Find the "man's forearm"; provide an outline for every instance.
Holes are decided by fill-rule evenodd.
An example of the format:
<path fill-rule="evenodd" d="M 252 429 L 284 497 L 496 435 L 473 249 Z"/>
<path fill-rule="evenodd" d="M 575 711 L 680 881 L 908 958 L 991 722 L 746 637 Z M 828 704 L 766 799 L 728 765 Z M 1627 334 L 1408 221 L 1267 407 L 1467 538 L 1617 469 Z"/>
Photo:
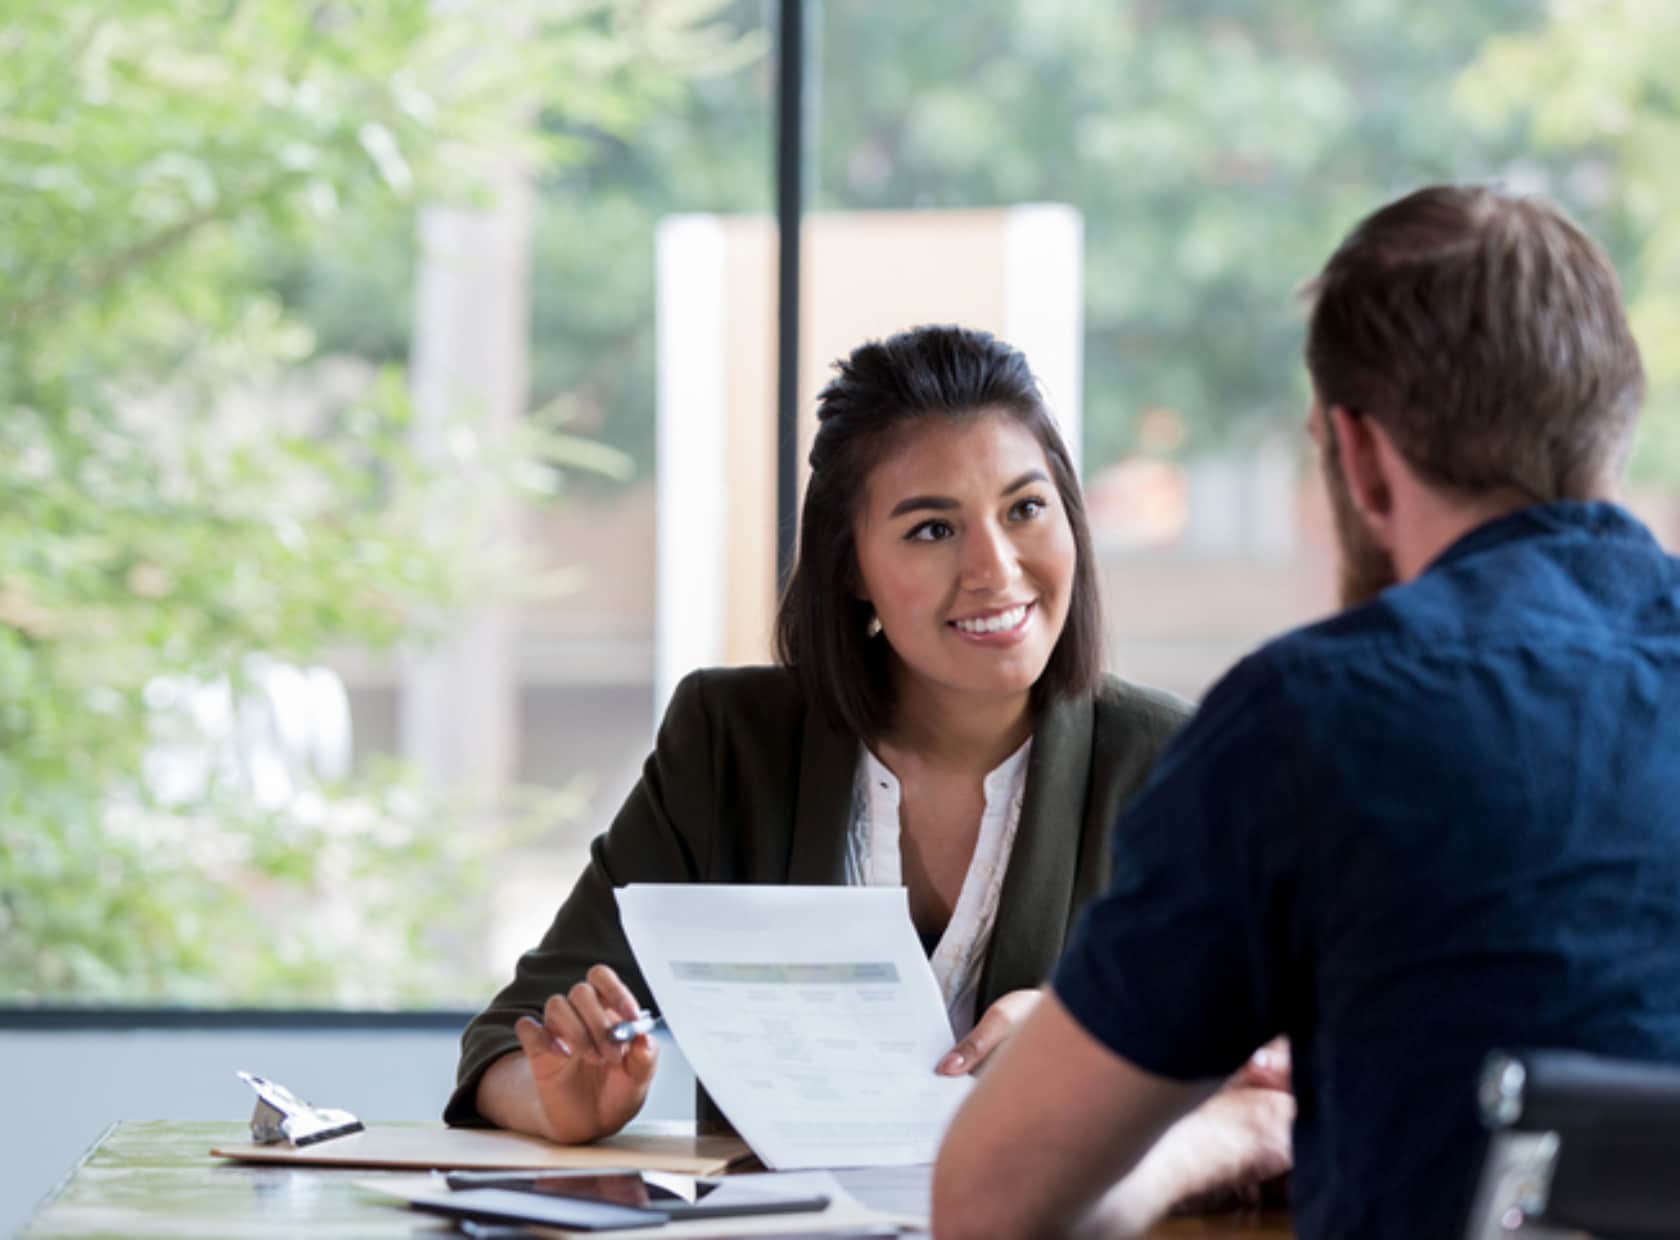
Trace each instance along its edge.
<path fill-rule="evenodd" d="M 1116 1056 L 1083 1029 L 1052 994 L 1045 997 L 1009 1043 L 1002 1047 L 947 1131 L 934 1175 L 933 1232 L 941 1240 L 995 1240 L 999 1237 L 1031 1238 L 1071 1231 L 1089 1214 L 1091 1223 L 1137 1230 L 1172 1203 L 1172 1184 L 1159 1185 L 1153 1173 L 1111 1201 L 1107 1198 L 1114 1180 L 1141 1166 L 1155 1142 L 1213 1086 L 1157 1078 Z"/>

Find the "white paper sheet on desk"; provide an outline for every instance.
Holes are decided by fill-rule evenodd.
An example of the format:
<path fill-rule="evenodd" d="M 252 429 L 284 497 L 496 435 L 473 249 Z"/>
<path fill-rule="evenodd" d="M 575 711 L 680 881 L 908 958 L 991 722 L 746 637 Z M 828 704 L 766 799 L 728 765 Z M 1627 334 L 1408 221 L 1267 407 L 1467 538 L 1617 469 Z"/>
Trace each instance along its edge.
<path fill-rule="evenodd" d="M 622 923 L 641 971 L 679 1046 L 712 1098 L 767 1166 L 778 1169 L 924 1163 L 932 1161 L 949 1120 L 970 1086 L 970 1079 L 938 1077 L 933 1068 L 954 1042 L 943 999 L 911 923 L 904 888 L 637 884 L 617 891 Z"/>

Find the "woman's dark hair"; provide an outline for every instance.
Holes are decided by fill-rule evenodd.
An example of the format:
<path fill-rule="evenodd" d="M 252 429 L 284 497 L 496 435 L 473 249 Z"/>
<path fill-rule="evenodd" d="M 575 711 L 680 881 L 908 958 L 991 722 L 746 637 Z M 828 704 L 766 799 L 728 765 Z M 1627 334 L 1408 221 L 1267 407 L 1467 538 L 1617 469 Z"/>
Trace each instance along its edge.
<path fill-rule="evenodd" d="M 954 326 L 923 326 L 862 346 L 836 364 L 837 373 L 817 399 L 818 430 L 808 458 L 811 472 L 803 503 L 797 563 L 779 604 L 775 636 L 777 659 L 795 673 L 808 700 L 819 705 L 837 727 L 868 740 L 883 733 L 895 707 L 885 641 L 866 635 L 873 606 L 857 597 L 860 579 L 853 525 L 871 471 L 908 430 L 931 416 L 958 422 L 1001 411 L 1029 429 L 1043 450 L 1075 539 L 1076 567 L 1066 624 L 1033 691 L 1034 709 L 1053 698 L 1092 688 L 1102 669 L 1102 625 L 1089 528 L 1074 466 L 1023 354 L 988 333 Z"/>

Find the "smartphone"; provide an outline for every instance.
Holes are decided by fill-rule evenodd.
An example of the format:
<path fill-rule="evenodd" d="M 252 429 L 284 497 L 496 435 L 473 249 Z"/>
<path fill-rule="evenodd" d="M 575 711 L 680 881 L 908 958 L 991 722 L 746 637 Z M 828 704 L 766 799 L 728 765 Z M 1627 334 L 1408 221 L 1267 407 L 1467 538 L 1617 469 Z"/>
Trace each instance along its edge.
<path fill-rule="evenodd" d="M 669 1217 L 658 1210 L 641 1209 L 616 1203 L 559 1195 L 536 1193 L 508 1187 L 475 1187 L 453 1191 L 446 1197 L 422 1198 L 411 1203 L 416 1209 L 456 1219 L 483 1222 L 545 1225 L 579 1231 L 606 1231 L 658 1226 Z"/>
<path fill-rule="evenodd" d="M 650 1208 L 661 1211 L 674 1220 L 680 1220 L 822 1211 L 830 1205 L 830 1197 L 820 1193 L 790 1193 L 765 1185 L 732 1183 L 727 1179 L 720 1181 L 697 1181 L 697 1199 L 692 1203 L 677 1199 L 654 1199 L 649 1202 Z"/>
<path fill-rule="evenodd" d="M 447 1174 L 446 1181 L 452 1190 L 494 1188 L 599 1201 L 636 1208 L 646 1208 L 655 1200 L 688 1200 L 677 1192 L 644 1178 L 640 1172 L 626 1170 L 553 1170 L 528 1172 L 512 1171 L 452 1171 Z"/>
<path fill-rule="evenodd" d="M 639 1173 L 615 1171 L 514 1176 L 450 1177 L 451 1188 L 497 1189 L 631 1209 L 659 1218 L 694 1219 L 821 1211 L 831 1203 L 825 1194 L 776 1192 L 772 1186 L 723 1179 L 695 1181 L 696 1200 L 692 1202 L 670 1189 L 647 1180 Z"/>
<path fill-rule="evenodd" d="M 647 1209 L 657 1200 L 683 1201 L 668 1189 L 651 1187 L 638 1172 L 605 1172 L 583 1174 L 538 1176 L 523 1182 L 505 1185 L 520 1191 L 608 1203 L 634 1208 Z"/>

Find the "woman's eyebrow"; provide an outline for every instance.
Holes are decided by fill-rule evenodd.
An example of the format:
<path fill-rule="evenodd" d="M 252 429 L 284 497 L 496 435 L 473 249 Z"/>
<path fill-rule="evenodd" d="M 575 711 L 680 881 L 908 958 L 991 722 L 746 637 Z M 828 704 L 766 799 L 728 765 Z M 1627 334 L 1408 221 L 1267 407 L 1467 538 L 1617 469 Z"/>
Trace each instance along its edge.
<path fill-rule="evenodd" d="M 1000 495 L 1007 495 L 1034 482 L 1049 483 L 1049 479 L 1043 470 L 1033 469 L 1022 474 L 1001 491 Z"/>
<path fill-rule="evenodd" d="M 888 514 L 888 520 L 919 510 L 950 511 L 960 508 L 960 502 L 950 497 L 931 495 L 919 495 L 905 498 L 897 503 Z M 1041 470 L 1035 468 L 1024 473 L 1003 488 L 999 494 L 1006 496 L 1032 483 L 1049 483 L 1049 477 Z"/>
<path fill-rule="evenodd" d="M 941 496 L 924 495 L 908 497 L 896 504 L 888 515 L 889 519 L 895 518 L 910 512 L 923 509 L 938 511 L 951 511 L 959 508 L 960 504 L 955 499 Z"/>

